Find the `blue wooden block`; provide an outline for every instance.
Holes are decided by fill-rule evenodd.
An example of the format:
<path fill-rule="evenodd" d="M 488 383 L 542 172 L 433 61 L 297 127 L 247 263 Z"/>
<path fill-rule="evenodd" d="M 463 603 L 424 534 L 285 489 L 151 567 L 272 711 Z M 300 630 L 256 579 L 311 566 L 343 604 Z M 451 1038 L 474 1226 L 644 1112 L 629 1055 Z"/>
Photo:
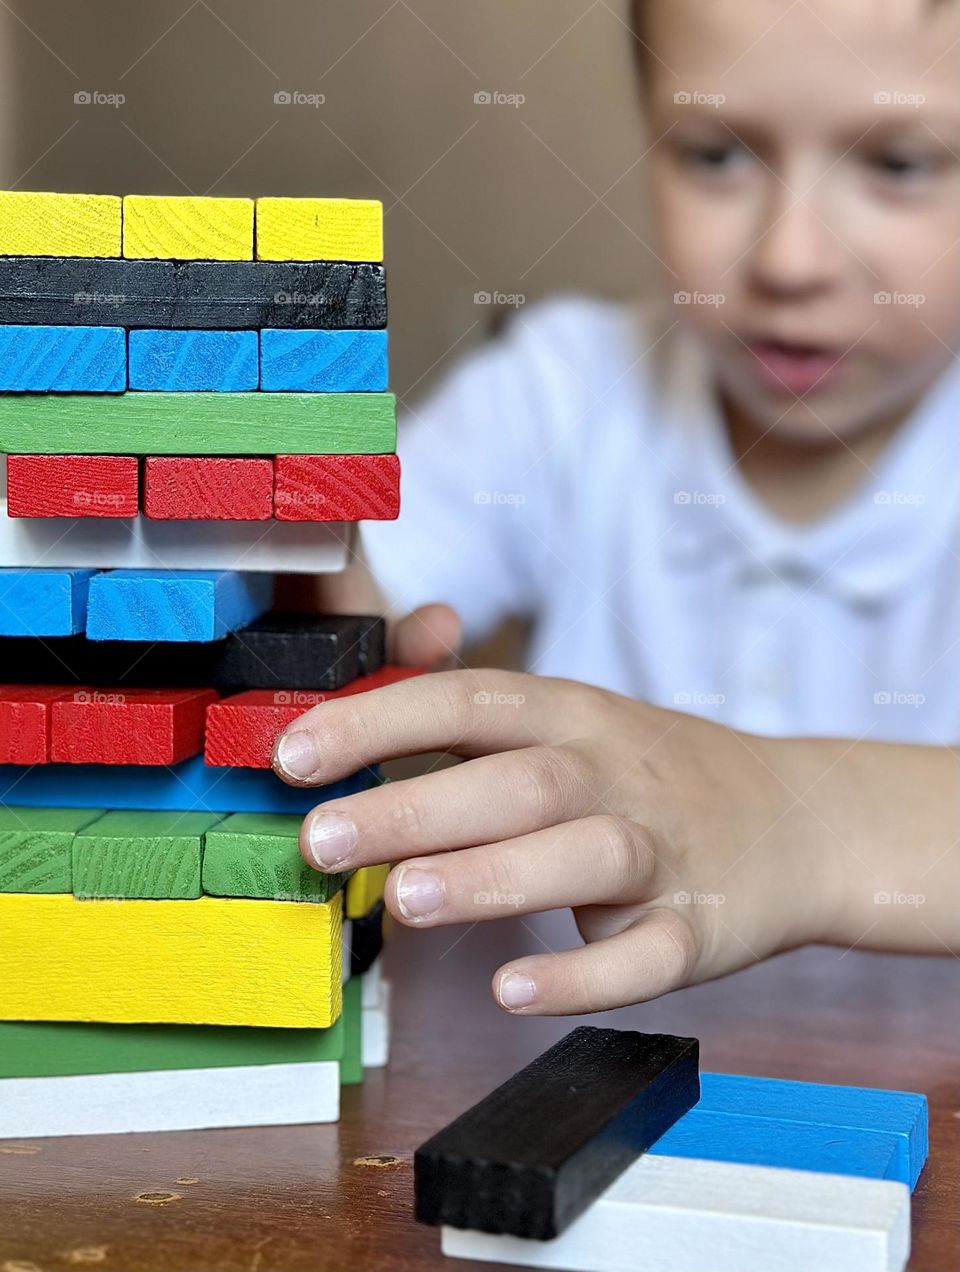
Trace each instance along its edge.
<path fill-rule="evenodd" d="M 119 569 L 98 574 L 90 583 L 86 633 L 90 640 L 141 640 L 161 642 L 213 641 L 247 625 L 270 608 L 273 590 L 273 575 L 190 570 L 179 571 Z"/>
<path fill-rule="evenodd" d="M 72 635 L 83 632 L 87 616 L 89 587 L 96 571 L 88 569 L 29 569 L 2 568 L 0 572 L 0 636 L 25 636 L 36 637 Z M 15 679 L 15 667 L 5 670 L 6 679 Z"/>
<path fill-rule="evenodd" d="M 142 329 L 131 331 L 129 337 L 129 386 L 131 390 L 158 391 L 211 391 L 232 392 L 256 390 L 259 382 L 259 354 L 257 331 L 172 330 Z"/>
<path fill-rule="evenodd" d="M 383 330 L 298 330 L 264 329 L 260 334 L 260 384 L 263 391 L 336 392 L 385 392 L 388 382 L 387 332 Z"/>
<path fill-rule="evenodd" d="M 17 325 L 0 326 L 0 390 L 14 392 L 123 392 L 126 388 L 127 378 L 126 332 L 120 327 L 56 326 Z"/>
<path fill-rule="evenodd" d="M 367 768 L 339 782 L 311 789 L 298 789 L 287 786 L 270 771 L 205 766 L 202 757 L 194 757 L 176 765 L 156 767 L 54 764 L 32 767 L 0 765 L 0 804 L 31 807 L 137 809 L 220 812 L 306 813 L 318 803 L 342 797 L 370 788 L 378 779 L 376 768 Z"/>
<path fill-rule="evenodd" d="M 671 1128 L 649 1151 L 662 1155 L 718 1160 L 896 1180 L 914 1187 L 927 1156 L 927 1101 L 923 1095 L 886 1090 L 835 1086 L 735 1075 L 702 1073 L 700 1102 Z"/>

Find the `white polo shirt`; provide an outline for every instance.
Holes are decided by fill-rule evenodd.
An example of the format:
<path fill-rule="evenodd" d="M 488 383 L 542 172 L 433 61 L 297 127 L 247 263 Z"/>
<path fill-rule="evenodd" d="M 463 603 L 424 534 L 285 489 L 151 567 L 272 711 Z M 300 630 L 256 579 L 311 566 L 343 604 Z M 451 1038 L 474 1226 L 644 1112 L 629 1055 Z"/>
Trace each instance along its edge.
<path fill-rule="evenodd" d="M 626 306 L 564 298 L 521 312 L 502 338 L 470 357 L 400 427 L 404 503 L 397 523 L 365 523 L 362 533 L 372 567 L 397 613 L 442 600 L 461 612 L 469 638 L 481 637 L 508 614 L 529 615 L 535 623 L 526 666 L 540 674 L 570 677 L 757 733 L 864 737 L 939 745 L 960 743 L 960 367 L 953 365 L 897 436 L 866 482 L 841 509 L 813 526 L 785 526 L 760 505 L 734 464 L 703 356 L 690 336 Z"/>

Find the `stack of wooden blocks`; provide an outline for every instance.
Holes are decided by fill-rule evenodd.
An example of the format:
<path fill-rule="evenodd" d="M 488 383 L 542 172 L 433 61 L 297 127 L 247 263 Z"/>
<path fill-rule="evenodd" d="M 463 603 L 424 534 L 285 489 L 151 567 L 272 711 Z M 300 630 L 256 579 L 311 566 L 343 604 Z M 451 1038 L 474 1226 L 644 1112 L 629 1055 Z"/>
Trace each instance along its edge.
<path fill-rule="evenodd" d="M 0 1137 L 336 1121 L 342 1083 L 361 1081 L 364 1063 L 386 1063 L 389 989 L 379 974 L 385 867 L 326 877 L 305 867 L 297 846 L 302 814 L 318 803 L 379 782 L 372 768 L 322 790 L 289 789 L 269 771 L 274 743 L 283 729 L 312 705 L 413 673 L 385 666 L 384 624 L 379 618 L 294 616 L 273 611 L 273 570 L 295 569 L 276 530 L 285 523 L 330 525 L 398 515 L 395 401 L 388 391 L 381 205 L 373 201 L 95 196 L 0 193 L 0 446 L 7 455 L 7 499 L 0 511 L 0 658 L 0 766 Z M 151 540 L 149 526 L 178 522 L 179 537 Z"/>

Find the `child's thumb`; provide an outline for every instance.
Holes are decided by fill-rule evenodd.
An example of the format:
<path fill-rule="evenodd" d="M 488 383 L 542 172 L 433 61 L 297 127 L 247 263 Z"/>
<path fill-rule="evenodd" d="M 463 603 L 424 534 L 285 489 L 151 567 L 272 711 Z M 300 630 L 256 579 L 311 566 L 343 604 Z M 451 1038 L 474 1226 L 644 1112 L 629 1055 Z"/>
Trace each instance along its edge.
<path fill-rule="evenodd" d="M 447 605 L 438 603 L 424 606 L 414 611 L 398 622 L 393 630 L 391 658 L 400 665 L 426 667 L 434 671 L 457 666 L 462 639 L 462 622 L 454 609 Z"/>

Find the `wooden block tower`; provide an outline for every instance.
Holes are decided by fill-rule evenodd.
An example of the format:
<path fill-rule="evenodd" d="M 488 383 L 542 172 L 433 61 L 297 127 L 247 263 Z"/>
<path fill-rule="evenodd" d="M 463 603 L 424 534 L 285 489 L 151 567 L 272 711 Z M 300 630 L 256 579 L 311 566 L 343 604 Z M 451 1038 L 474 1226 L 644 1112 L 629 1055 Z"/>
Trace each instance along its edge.
<path fill-rule="evenodd" d="M 362 200 L 116 196 L 0 192 L 0 450 L 6 453 L 6 493 L 0 504 L 0 916 L 0 1138 L 337 1120 L 341 1083 L 361 1081 L 364 1063 L 386 1063 L 388 987 L 379 975 L 384 869 L 325 877 L 306 868 L 297 849 L 301 816 L 318 802 L 367 788 L 381 779 L 370 768 L 319 792 L 288 789 L 269 770 L 273 745 L 285 725 L 325 698 L 364 690 L 411 673 L 385 665 L 384 624 L 374 616 L 292 616 L 273 609 L 273 572 L 342 568 L 350 522 L 399 514 L 395 400 L 387 390 L 386 300 L 380 203 Z"/>

